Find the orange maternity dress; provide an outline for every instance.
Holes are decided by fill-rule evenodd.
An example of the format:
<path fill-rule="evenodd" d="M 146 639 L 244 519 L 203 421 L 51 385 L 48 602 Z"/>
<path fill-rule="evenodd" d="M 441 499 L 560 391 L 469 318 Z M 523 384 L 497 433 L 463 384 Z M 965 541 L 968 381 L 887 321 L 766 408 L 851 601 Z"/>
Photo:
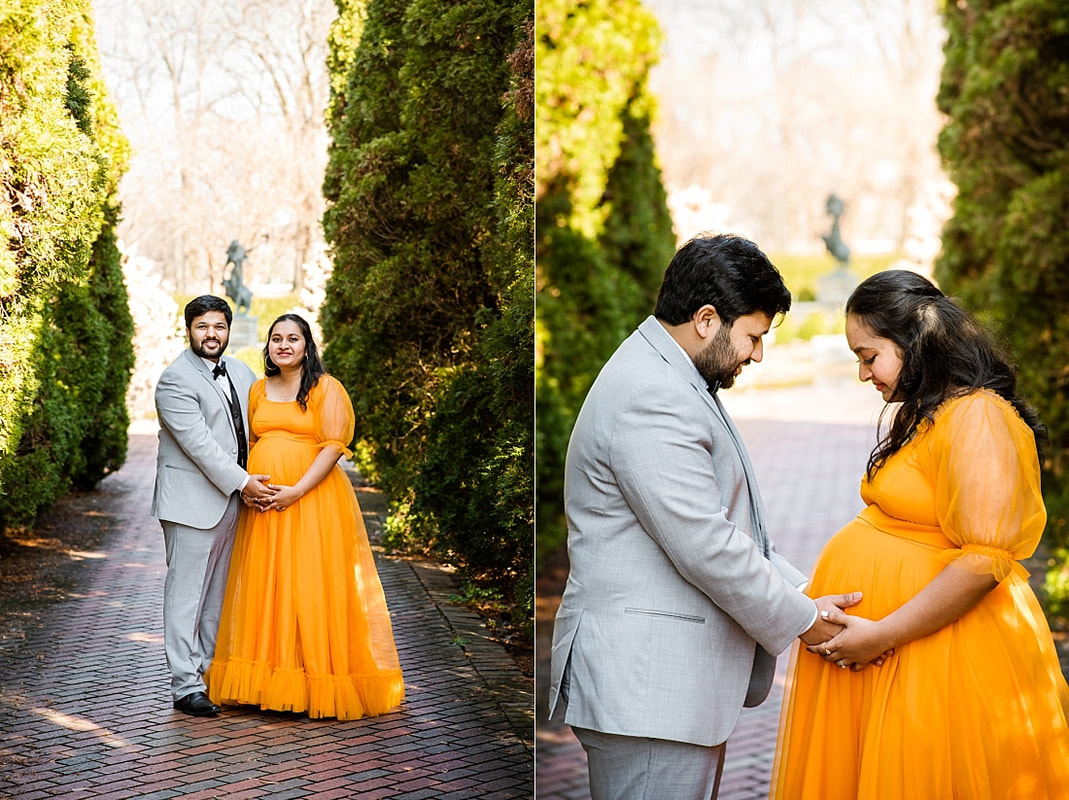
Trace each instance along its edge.
<path fill-rule="evenodd" d="M 284 511 L 261 512 L 246 508 L 240 518 L 227 585 L 215 657 L 206 678 L 210 697 L 216 704 L 254 704 L 266 709 L 307 713 L 312 718 L 356 719 L 386 713 L 403 701 L 404 687 L 386 602 L 353 489 L 342 468 L 336 465 L 318 485 Z M 337 380 L 324 374 L 310 393 L 306 412 L 295 402 L 268 401 L 262 378 L 250 391 L 250 474 L 269 474 L 271 483 L 289 485 L 297 483 L 325 445 L 332 444 L 351 454 L 347 446 L 354 432 L 354 412 L 348 395 Z"/>
<path fill-rule="evenodd" d="M 878 620 L 907 602 L 951 562 L 998 578 L 999 585 L 959 620 L 930 635 L 903 645 L 880 667 L 871 666 L 858 673 L 842 669 L 797 646 L 793 652 L 781 720 L 771 797 L 785 800 L 1035 800 L 1069 797 L 1069 690 L 1059 668 L 1050 630 L 1019 560 L 1033 554 L 1046 522 L 1032 432 L 1009 404 L 992 392 L 981 390 L 945 402 L 928 425 L 860 487 L 866 509 L 827 543 L 817 562 L 808 591 L 813 597 L 861 589 L 865 599 L 847 612 Z"/>

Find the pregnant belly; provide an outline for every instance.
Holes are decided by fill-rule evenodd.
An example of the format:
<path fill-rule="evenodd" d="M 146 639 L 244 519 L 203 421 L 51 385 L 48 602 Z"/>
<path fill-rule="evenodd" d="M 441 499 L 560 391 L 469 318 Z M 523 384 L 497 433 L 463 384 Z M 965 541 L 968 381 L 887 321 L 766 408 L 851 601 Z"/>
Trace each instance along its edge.
<path fill-rule="evenodd" d="M 808 592 L 812 596 L 860 591 L 865 595 L 860 605 L 849 609 L 849 613 L 874 618 L 886 616 L 920 591 L 946 564 L 937 558 L 943 549 L 879 530 L 861 519 L 854 519 L 830 539 L 818 558 Z"/>
<path fill-rule="evenodd" d="M 302 477 L 320 452 L 320 448 L 312 444 L 281 437 L 269 437 L 258 440 L 250 452 L 248 470 L 251 474 L 265 474 L 270 476 L 270 483 L 293 485 Z"/>

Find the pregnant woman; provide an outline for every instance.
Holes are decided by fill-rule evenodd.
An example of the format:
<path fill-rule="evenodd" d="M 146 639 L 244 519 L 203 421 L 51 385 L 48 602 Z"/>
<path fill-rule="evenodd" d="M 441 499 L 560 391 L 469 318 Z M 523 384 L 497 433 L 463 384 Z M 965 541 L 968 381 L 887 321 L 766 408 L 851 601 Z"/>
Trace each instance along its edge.
<path fill-rule="evenodd" d="M 250 470 L 267 475 L 278 493 L 261 505 L 247 499 L 235 542 L 215 657 L 207 677 L 210 698 L 216 704 L 250 704 L 278 711 L 305 712 L 313 718 L 355 719 L 383 714 L 400 704 L 404 690 L 389 613 L 352 485 L 338 463 L 354 433 L 354 411 L 347 392 L 335 378 L 325 374 L 308 323 L 298 315 L 284 314 L 272 324 L 265 349 L 265 377 L 254 384 L 250 392 Z"/>
<path fill-rule="evenodd" d="M 859 360 L 860 379 L 871 382 L 887 402 L 901 404 L 871 455 L 860 489 L 867 508 L 827 543 L 816 564 L 809 591 L 814 597 L 845 586 L 863 591 L 863 601 L 849 612 L 829 611 L 828 619 L 846 628 L 827 643 L 795 650 L 781 721 L 771 797 L 789 800 L 1038 800 L 1069 797 L 1069 690 L 1061 673 L 1050 630 L 1019 561 L 1033 554 L 1045 526 L 1038 449 L 1044 433 L 1034 413 L 1016 393 L 1015 376 L 977 321 L 918 274 L 892 269 L 865 280 L 847 301 L 847 341 Z M 880 665 L 860 668 L 894 650 Z"/>

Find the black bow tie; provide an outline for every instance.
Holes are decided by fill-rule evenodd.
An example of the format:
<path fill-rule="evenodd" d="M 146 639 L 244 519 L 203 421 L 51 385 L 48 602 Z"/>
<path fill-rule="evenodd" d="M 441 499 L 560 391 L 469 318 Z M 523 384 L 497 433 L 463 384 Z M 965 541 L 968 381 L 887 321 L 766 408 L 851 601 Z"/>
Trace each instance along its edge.
<path fill-rule="evenodd" d="M 226 364 L 220 363 L 213 368 L 213 379 L 217 378 L 221 375 L 226 375 L 227 373 L 225 365 Z"/>

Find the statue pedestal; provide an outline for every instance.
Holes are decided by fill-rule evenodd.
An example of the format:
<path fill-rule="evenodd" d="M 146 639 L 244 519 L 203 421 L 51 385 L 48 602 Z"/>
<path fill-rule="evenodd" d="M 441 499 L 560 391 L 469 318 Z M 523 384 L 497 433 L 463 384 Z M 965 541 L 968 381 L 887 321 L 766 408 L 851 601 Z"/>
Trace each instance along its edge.
<path fill-rule="evenodd" d="M 249 347 L 257 347 L 261 345 L 258 334 L 258 317 L 253 317 L 243 314 L 236 314 L 232 320 L 229 341 L 229 349 L 234 351 Z"/>
<path fill-rule="evenodd" d="M 822 304 L 835 307 L 840 310 L 859 283 L 859 279 L 854 274 L 844 267 L 840 267 L 817 278 L 817 301 Z"/>

